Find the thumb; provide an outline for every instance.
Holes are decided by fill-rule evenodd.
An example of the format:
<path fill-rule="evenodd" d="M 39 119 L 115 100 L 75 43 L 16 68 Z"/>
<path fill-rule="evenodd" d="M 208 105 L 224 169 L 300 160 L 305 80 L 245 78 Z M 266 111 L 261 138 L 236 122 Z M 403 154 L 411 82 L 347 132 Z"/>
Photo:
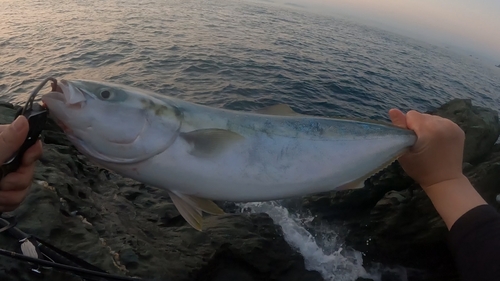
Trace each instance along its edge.
<path fill-rule="evenodd" d="M 389 112 L 389 116 L 391 120 L 394 125 L 403 128 L 407 129 L 407 124 L 406 115 L 402 112 L 399 110 L 395 109 L 391 109 Z"/>
<path fill-rule="evenodd" d="M 6 161 L 20 148 L 24 141 L 28 133 L 29 125 L 27 119 L 23 116 L 19 116 L 18 118 L 0 133 L 0 163 L 4 163 Z"/>

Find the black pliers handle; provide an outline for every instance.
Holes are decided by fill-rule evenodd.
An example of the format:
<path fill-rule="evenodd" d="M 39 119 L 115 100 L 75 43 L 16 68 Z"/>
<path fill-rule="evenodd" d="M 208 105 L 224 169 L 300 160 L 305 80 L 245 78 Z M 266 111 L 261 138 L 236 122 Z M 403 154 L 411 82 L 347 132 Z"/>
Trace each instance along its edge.
<path fill-rule="evenodd" d="M 21 146 L 6 162 L 2 164 L 0 171 L 0 180 L 8 174 L 17 170 L 21 165 L 23 156 L 27 149 L 34 145 L 39 138 L 41 133 L 45 126 L 48 116 L 48 110 L 46 107 L 34 102 L 35 97 L 48 81 L 52 81 L 52 91 L 56 91 L 57 87 L 57 81 L 55 78 L 49 77 L 42 82 L 30 95 L 24 107 L 17 111 L 15 118 L 21 115 L 25 116 L 29 123 L 29 131 L 25 140 Z"/>

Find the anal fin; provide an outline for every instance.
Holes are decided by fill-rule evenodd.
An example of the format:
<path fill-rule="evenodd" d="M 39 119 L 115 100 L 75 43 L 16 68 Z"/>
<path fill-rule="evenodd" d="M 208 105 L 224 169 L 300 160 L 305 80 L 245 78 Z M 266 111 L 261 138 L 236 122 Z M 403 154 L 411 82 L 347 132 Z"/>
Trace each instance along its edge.
<path fill-rule="evenodd" d="M 335 190 L 340 191 L 345 190 L 356 189 L 360 189 L 364 187 L 364 181 L 368 178 L 364 177 L 361 177 L 361 178 L 340 186 L 335 189 Z"/>
<path fill-rule="evenodd" d="M 202 231 L 202 220 L 203 220 L 201 211 L 198 210 L 194 208 L 175 194 L 169 191 L 169 195 L 177 209 L 183 218 L 194 228 L 199 231 Z"/>
<path fill-rule="evenodd" d="M 215 215 L 219 215 L 224 214 L 224 211 L 221 209 L 211 200 L 203 198 L 190 195 L 180 194 L 182 193 L 175 192 L 175 194 L 183 200 L 187 202 L 193 207 L 204 212 Z"/>
<path fill-rule="evenodd" d="M 169 191 L 168 193 L 177 209 L 183 218 L 194 228 L 199 231 L 202 231 L 202 221 L 203 223 L 202 211 L 211 214 L 215 215 L 219 215 L 224 214 L 224 211 L 221 209 L 211 200 L 190 195 L 186 195 L 178 192 L 173 191 Z"/>
<path fill-rule="evenodd" d="M 335 190 L 338 191 L 353 189 L 359 189 L 364 187 L 364 182 L 372 176 L 377 173 L 388 167 L 391 164 L 397 160 L 404 152 L 404 151 L 400 153 L 399 153 L 394 157 L 385 162 L 366 174 L 361 177 L 350 182 L 344 184 L 336 188 Z"/>

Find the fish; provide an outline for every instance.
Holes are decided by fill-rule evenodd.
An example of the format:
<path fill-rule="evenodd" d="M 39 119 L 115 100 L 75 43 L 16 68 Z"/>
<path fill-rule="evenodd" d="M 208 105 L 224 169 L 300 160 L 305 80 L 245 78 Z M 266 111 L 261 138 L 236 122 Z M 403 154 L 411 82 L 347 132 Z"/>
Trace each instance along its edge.
<path fill-rule="evenodd" d="M 379 121 L 306 115 L 299 113 L 286 104 L 277 104 L 253 110 L 242 111 L 216 107 L 188 101 L 149 90 L 112 82 L 80 79 L 61 79 L 58 84 L 60 89 L 43 95 L 41 99 L 48 109 L 50 115 L 61 128 L 77 150 L 99 166 L 142 183 L 166 190 L 181 215 L 189 225 L 199 231 L 203 230 L 203 213 L 218 215 L 225 213 L 214 201 L 247 202 L 259 202 L 277 200 L 339 190 L 363 188 L 365 180 L 394 162 L 416 142 L 416 135 L 413 131 Z"/>

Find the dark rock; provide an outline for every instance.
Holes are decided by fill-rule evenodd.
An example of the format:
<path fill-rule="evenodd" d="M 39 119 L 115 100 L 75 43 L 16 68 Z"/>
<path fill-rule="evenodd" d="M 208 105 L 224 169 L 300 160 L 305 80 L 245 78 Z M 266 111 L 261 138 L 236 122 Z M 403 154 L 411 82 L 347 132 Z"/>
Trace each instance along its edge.
<path fill-rule="evenodd" d="M 349 230 L 346 240 L 346 244 L 364 253 L 366 262 L 376 261 L 386 264 L 396 264 L 428 271 L 425 279 L 415 280 L 458 280 L 456 270 L 447 243 L 446 237 L 448 230 L 427 196 L 413 180 L 405 174 L 397 161 L 389 167 L 366 181 L 365 188 L 357 190 L 333 192 L 303 198 L 303 206 L 320 220 L 326 220 L 347 226 Z M 464 154 L 463 172 L 471 181 L 480 194 L 491 204 L 500 209 L 500 203 L 495 200 L 500 191 L 500 144 L 495 144 L 500 133 L 500 125 L 497 112 L 489 109 L 473 106 L 470 100 L 457 100 L 452 101 L 429 113 L 453 120 L 463 129 L 466 135 Z"/>
<path fill-rule="evenodd" d="M 500 194 L 500 151 L 491 154 L 481 163 L 476 166 L 472 169 L 464 173 L 471 182 L 475 188 L 488 203 L 496 207 L 500 212 L 500 203 L 496 199 L 497 195 Z"/>
<path fill-rule="evenodd" d="M 350 223 L 350 232 L 346 239 L 348 244 L 365 253 L 369 259 L 376 260 L 383 263 L 392 263 L 397 260 L 402 265 L 420 268 L 430 268 L 442 266 L 443 261 L 450 260 L 446 243 L 443 239 L 447 229 L 423 191 L 418 189 L 411 195 L 409 190 L 388 192 L 375 206 L 365 218 L 358 223 Z M 443 260 L 443 256 L 449 258 Z"/>
<path fill-rule="evenodd" d="M 492 152 L 500 152 L 500 143 L 496 143 L 493 147 Z"/>
<path fill-rule="evenodd" d="M 435 110 L 428 112 L 451 120 L 459 125 L 464 131 L 466 135 L 464 153 L 464 162 L 475 163 L 492 151 L 493 146 L 498 139 L 500 134 L 500 125 L 498 113 L 491 109 L 475 106 L 473 106 L 470 99 L 456 99 L 447 103 Z"/>
<path fill-rule="evenodd" d="M 147 186 L 94 166 L 82 155 L 77 152 L 57 126 L 50 120 L 43 133 L 44 147 L 43 156 L 37 164 L 31 192 L 21 206 L 13 212 L 4 214 L 18 217 L 18 228 L 29 234 L 33 234 L 59 248 L 111 273 L 160 280 L 313 280 L 324 280 L 318 272 L 306 270 L 302 256 L 290 247 L 283 238 L 282 231 L 267 214 L 228 214 L 220 216 L 206 216 L 204 232 L 196 231 L 181 217 L 165 191 Z M 72 275 L 41 267 L 43 276 L 34 277 L 28 264 L 1 256 L 0 261 L 0 280 L 82 280 Z M 18 250 L 18 241 L 2 232 L 0 238 L 0 248 Z M 0 106 L 0 122 L 11 123 L 16 110 L 11 107 Z"/>
<path fill-rule="evenodd" d="M 413 185 L 414 181 L 405 173 L 397 161 L 365 182 L 365 188 L 352 190 L 338 191 L 303 197 L 303 207 L 311 211 L 320 220 L 324 219 L 329 220 L 353 220 L 367 215 L 370 211 L 387 192 L 394 190 L 404 190 Z"/>
<path fill-rule="evenodd" d="M 14 108 L 12 105 L 8 103 L 3 102 L 1 103 L 0 104 L 1 113 L 0 116 L 0 124 L 5 124 L 10 123 L 13 121 L 14 121 L 17 108 Z"/>
<path fill-rule="evenodd" d="M 464 162 L 462 166 L 462 170 L 464 173 L 470 171 L 472 169 L 473 169 L 474 166 L 472 164 L 465 162 Z"/>
<path fill-rule="evenodd" d="M 400 280 L 400 276 L 394 275 L 396 274 L 388 273 L 384 273 L 386 274 L 382 274 L 381 279 L 381 281 L 398 281 Z"/>
<path fill-rule="evenodd" d="M 15 106 L 12 104 L 8 102 L 2 101 L 0 101 L 0 107 L 12 109 L 15 109 Z"/>
<path fill-rule="evenodd" d="M 132 268 L 132 269 L 137 267 L 139 263 L 139 258 L 132 248 L 124 248 L 119 251 L 120 262 L 127 268 Z"/>

